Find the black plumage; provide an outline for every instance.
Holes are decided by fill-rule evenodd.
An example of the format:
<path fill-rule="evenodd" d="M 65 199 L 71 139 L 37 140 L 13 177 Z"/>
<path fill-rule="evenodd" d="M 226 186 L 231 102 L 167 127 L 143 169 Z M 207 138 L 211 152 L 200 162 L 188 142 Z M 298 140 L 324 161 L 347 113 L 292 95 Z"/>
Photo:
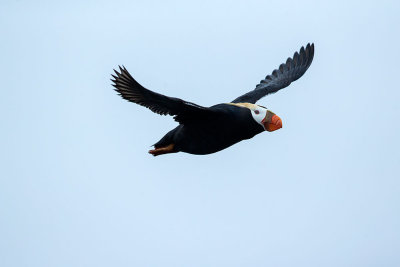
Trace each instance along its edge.
<path fill-rule="evenodd" d="M 170 97 L 154 92 L 145 88 L 136 81 L 124 67 L 119 67 L 120 72 L 114 70 L 117 76 L 113 75 L 114 80 L 110 80 L 114 82 L 115 90 L 125 99 L 148 108 L 155 113 L 162 115 L 172 115 L 176 121 L 183 123 L 188 120 L 192 120 L 198 118 L 204 118 L 210 115 L 210 109 L 198 105 L 178 98 Z"/>
<path fill-rule="evenodd" d="M 176 151 L 181 151 L 193 154 L 208 154 L 216 152 L 228 147 L 240 141 L 251 138 L 257 134 L 264 131 L 263 127 L 255 122 L 251 117 L 250 111 L 248 109 L 226 104 L 219 104 L 208 108 L 216 115 L 211 118 L 193 121 L 181 124 L 174 129 L 170 131 L 167 135 L 154 145 L 155 149 L 165 147 L 172 143 Z"/>
<path fill-rule="evenodd" d="M 314 44 L 309 44 L 305 47 L 301 47 L 300 51 L 295 53 L 293 58 L 288 58 L 285 64 L 281 65 L 257 85 L 255 89 L 237 98 L 230 103 L 220 104 L 209 107 L 204 107 L 178 98 L 170 97 L 148 90 L 138 83 L 129 73 L 125 67 L 119 67 L 119 71 L 114 70 L 116 75 L 112 75 L 115 89 L 124 99 L 146 107 L 159 115 L 172 115 L 179 124 L 176 128 L 167 133 L 160 141 L 154 144 L 155 150 L 148 151 L 154 155 L 183 151 L 192 154 L 207 154 L 216 152 L 228 147 L 242 140 L 248 139 L 267 129 L 253 118 L 251 113 L 261 106 L 254 105 L 260 98 L 286 87 L 303 75 L 311 64 L 314 54 Z M 265 117 L 270 119 L 274 113 L 267 111 L 271 114 Z M 235 104 L 237 103 L 251 103 L 249 104 Z"/>
<path fill-rule="evenodd" d="M 314 56 L 314 44 L 308 44 L 305 50 L 302 46 L 299 53 L 295 51 L 293 58 L 288 58 L 285 64 L 281 64 L 278 69 L 274 70 L 271 75 L 266 76 L 266 78 L 260 81 L 260 82 L 253 91 L 251 91 L 239 97 L 232 101 L 234 103 L 243 102 L 256 103 L 260 99 L 265 96 L 269 94 L 274 93 L 290 85 L 290 83 L 297 80 L 304 74 L 311 64 Z"/>

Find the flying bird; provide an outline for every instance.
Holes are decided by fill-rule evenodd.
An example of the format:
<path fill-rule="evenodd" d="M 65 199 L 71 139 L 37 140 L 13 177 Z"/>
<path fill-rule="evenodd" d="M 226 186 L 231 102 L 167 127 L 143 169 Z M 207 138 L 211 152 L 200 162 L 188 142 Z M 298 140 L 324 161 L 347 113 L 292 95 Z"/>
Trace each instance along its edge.
<path fill-rule="evenodd" d="M 288 86 L 303 75 L 312 63 L 314 52 L 314 44 L 307 44 L 306 48 L 302 47 L 299 52 L 294 53 L 293 57 L 289 58 L 256 86 L 254 90 L 240 96 L 228 103 L 222 103 L 209 107 L 205 107 L 173 97 L 169 97 L 152 91 L 139 84 L 130 74 L 125 67 L 119 67 L 119 71 L 114 70 L 115 74 L 111 80 L 115 89 L 122 98 L 148 108 L 157 114 L 174 116 L 179 125 L 170 131 L 154 145 L 154 149 L 148 152 L 155 156 L 170 153 L 183 152 L 200 155 L 215 153 L 245 139 L 249 139 L 262 132 L 267 131 L 271 132 L 282 128 L 282 121 L 280 117 L 263 106 L 254 104 L 260 99 L 265 96 L 276 92 Z"/>

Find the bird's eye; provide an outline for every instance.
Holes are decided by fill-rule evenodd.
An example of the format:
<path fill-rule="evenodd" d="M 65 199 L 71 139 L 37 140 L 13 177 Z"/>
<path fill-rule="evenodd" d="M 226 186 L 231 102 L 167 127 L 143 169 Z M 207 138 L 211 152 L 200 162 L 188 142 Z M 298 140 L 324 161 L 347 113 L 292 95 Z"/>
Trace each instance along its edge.
<path fill-rule="evenodd" d="M 255 112 L 254 110 L 255 114 L 259 114 L 259 110 L 255 110 Z"/>

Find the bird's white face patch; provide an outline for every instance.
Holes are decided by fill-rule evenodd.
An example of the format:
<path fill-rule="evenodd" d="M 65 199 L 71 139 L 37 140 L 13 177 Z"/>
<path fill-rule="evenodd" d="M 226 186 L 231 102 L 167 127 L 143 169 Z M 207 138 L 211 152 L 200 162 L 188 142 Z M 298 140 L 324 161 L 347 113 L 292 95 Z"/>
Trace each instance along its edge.
<path fill-rule="evenodd" d="M 255 121 L 264 127 L 263 121 L 266 117 L 267 113 L 267 109 L 258 106 L 258 107 L 251 111 L 252 116 Z"/>
<path fill-rule="evenodd" d="M 251 112 L 251 114 L 254 120 L 258 123 L 265 129 L 264 125 L 262 122 L 266 117 L 267 113 L 267 109 L 263 107 L 261 107 L 255 104 L 247 103 L 227 103 L 229 104 L 241 107 L 248 108 Z"/>

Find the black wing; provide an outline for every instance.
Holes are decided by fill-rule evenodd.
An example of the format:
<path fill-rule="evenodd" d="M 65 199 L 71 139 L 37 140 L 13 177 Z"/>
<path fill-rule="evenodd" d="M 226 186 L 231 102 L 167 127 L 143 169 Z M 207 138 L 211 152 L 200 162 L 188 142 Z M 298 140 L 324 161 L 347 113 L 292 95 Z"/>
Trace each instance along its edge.
<path fill-rule="evenodd" d="M 152 91 L 145 88 L 136 81 L 130 74 L 125 67 L 119 67 L 120 72 L 114 70 L 117 76 L 113 75 L 114 80 L 110 80 L 115 84 L 112 84 L 117 92 L 125 99 L 148 108 L 155 113 L 162 115 L 173 115 L 175 120 L 181 123 L 187 122 L 189 120 L 200 119 L 205 118 L 214 112 L 208 108 L 200 106 L 190 102 L 187 102 L 179 98 L 169 97 Z"/>
<path fill-rule="evenodd" d="M 257 85 L 255 89 L 239 97 L 232 101 L 234 103 L 247 102 L 252 103 L 256 103 L 260 99 L 265 96 L 269 94 L 274 93 L 290 85 L 294 81 L 298 79 L 304 74 L 311 64 L 313 59 L 314 53 L 314 44 L 307 44 L 306 48 L 301 47 L 300 51 L 294 54 L 293 58 L 288 58 L 285 64 L 281 64 L 278 69 L 274 70 L 271 75 L 269 75 Z"/>

